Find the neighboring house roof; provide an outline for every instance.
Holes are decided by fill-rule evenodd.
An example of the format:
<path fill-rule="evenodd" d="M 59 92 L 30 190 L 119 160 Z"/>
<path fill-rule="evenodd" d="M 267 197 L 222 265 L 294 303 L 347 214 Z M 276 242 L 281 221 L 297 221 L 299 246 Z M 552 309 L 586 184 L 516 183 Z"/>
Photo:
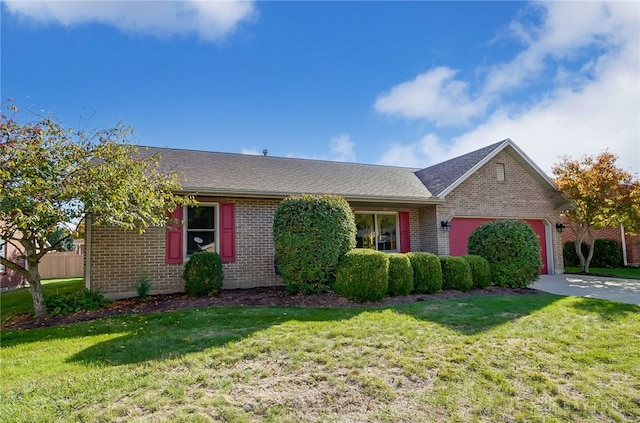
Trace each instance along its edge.
<path fill-rule="evenodd" d="M 174 172 L 182 176 L 182 187 L 184 192 L 206 195 L 234 195 L 271 198 L 303 193 L 312 194 L 336 194 L 355 201 L 389 202 L 413 204 L 425 204 L 440 202 L 413 173 L 418 169 L 397 167 L 304 159 L 198 151 L 178 149 L 149 147 L 140 147 L 141 154 L 161 154 L 161 171 Z"/>
<path fill-rule="evenodd" d="M 503 150 L 508 153 L 542 185 L 553 191 L 557 191 L 555 183 L 508 138 L 499 142 L 469 153 L 423 169 L 326 161 L 295 158 L 287 158 L 152 147 L 140 147 L 142 155 L 160 154 L 161 158 L 161 171 L 174 172 L 182 176 L 182 191 L 193 194 L 245 196 L 270 198 L 302 193 L 315 194 L 336 194 L 344 197 L 348 200 L 416 204 L 429 204 L 442 202 L 448 194 L 486 163 Z"/>
<path fill-rule="evenodd" d="M 508 153 L 543 186 L 547 186 L 550 190 L 557 191 L 555 183 L 509 138 L 478 150 L 417 171 L 416 175 L 427 188 L 436 196 L 442 199 L 481 167 L 503 150 Z"/>

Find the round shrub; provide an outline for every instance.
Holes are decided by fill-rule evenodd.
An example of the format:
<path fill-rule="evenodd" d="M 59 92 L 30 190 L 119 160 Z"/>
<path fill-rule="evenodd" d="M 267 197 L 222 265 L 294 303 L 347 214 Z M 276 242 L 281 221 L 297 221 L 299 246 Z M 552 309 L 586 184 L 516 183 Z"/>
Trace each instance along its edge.
<path fill-rule="evenodd" d="M 414 279 L 413 270 L 409 257 L 405 254 L 396 253 L 388 254 L 389 263 L 388 292 L 389 296 L 400 296 L 409 295 L 413 290 Z"/>
<path fill-rule="evenodd" d="M 434 254 L 423 252 L 412 252 L 407 254 L 410 260 L 414 274 L 414 293 L 435 293 L 441 290 L 443 281 L 442 275 L 442 271 L 439 258 Z"/>
<path fill-rule="evenodd" d="M 185 265 L 183 273 L 183 278 L 185 281 L 185 292 L 191 295 L 200 296 L 211 295 L 217 293 L 221 288 L 223 279 L 222 262 L 219 254 L 212 252 L 197 252 L 192 254 L 188 261 Z"/>
<path fill-rule="evenodd" d="M 468 254 L 479 255 L 488 260 L 491 270 L 492 280 L 494 284 L 502 287 L 523 288 L 538 279 L 541 267 L 540 249 L 537 235 L 531 226 L 525 222 L 516 220 L 502 220 L 484 223 L 473 231 L 469 238 L 468 245 Z"/>
<path fill-rule="evenodd" d="M 567 267 L 580 267 L 580 261 L 575 249 L 575 241 L 566 241 L 563 246 L 563 251 L 564 265 Z M 589 249 L 589 244 L 582 242 L 581 247 L 583 255 L 586 259 Z"/>
<path fill-rule="evenodd" d="M 485 258 L 477 255 L 467 255 L 463 257 L 469 265 L 472 273 L 473 288 L 483 289 L 491 285 L 491 271 L 489 263 Z"/>
<path fill-rule="evenodd" d="M 447 290 L 456 290 L 466 292 L 470 290 L 473 284 L 471 268 L 468 263 L 463 257 L 441 256 L 439 258 L 442 270 L 443 280 L 443 284 L 442 289 Z"/>
<path fill-rule="evenodd" d="M 594 254 L 590 265 L 593 267 L 607 268 L 605 267 L 618 268 L 622 263 L 622 256 L 621 249 L 617 241 L 613 239 L 595 239 Z"/>
<path fill-rule="evenodd" d="M 279 205 L 274 216 L 273 232 L 276 262 L 287 291 L 305 294 L 327 291 L 335 279 L 335 270 L 342 256 L 355 247 L 356 229 L 354 215 L 346 200 L 336 195 L 298 195 L 285 198 Z"/>
<path fill-rule="evenodd" d="M 333 290 L 338 294 L 353 300 L 364 301 L 379 301 L 387 295 L 388 288 L 389 266 L 389 259 L 387 254 L 373 250 L 365 249 L 355 249 L 346 253 L 341 259 L 336 271 L 335 281 L 333 284 Z"/>

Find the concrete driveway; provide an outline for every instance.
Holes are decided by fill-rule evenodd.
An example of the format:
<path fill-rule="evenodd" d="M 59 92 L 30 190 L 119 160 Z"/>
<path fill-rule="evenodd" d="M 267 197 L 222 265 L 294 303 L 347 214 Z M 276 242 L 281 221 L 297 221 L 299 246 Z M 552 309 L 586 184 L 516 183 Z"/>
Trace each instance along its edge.
<path fill-rule="evenodd" d="M 590 298 L 609 300 L 638 305 L 640 305 L 640 280 L 614 278 L 586 275 L 560 274 L 562 275 L 541 275 L 538 281 L 528 287 L 555 294 L 562 295 L 580 296 Z"/>

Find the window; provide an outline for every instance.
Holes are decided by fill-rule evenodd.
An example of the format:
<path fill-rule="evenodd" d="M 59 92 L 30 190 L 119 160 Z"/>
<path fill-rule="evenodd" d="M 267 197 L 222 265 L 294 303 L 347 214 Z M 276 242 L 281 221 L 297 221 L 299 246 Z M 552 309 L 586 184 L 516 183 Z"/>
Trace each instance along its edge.
<path fill-rule="evenodd" d="M 0 257 L 5 258 L 6 258 L 6 244 L 4 240 L 0 240 Z M 0 263 L 0 273 L 4 273 L 5 271 L 5 265 Z"/>
<path fill-rule="evenodd" d="M 197 207 L 187 207 L 184 221 L 185 233 L 186 257 L 194 253 L 200 251 L 209 251 L 216 252 L 217 236 L 217 207 L 213 204 L 201 204 Z"/>
<path fill-rule="evenodd" d="M 379 251 L 392 252 L 398 251 L 398 225 L 397 213 L 356 213 L 355 217 L 357 233 L 356 234 L 356 248 L 365 248 L 374 249 Z"/>
<path fill-rule="evenodd" d="M 505 167 L 504 163 L 497 163 L 496 168 L 497 180 L 500 181 L 505 181 Z"/>

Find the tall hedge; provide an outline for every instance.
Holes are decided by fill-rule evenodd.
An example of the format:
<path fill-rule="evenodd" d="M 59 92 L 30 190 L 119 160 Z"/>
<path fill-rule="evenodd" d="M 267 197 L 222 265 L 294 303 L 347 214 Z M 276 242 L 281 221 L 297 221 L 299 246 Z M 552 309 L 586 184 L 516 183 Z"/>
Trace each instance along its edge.
<path fill-rule="evenodd" d="M 392 253 L 393 254 L 388 254 L 389 264 L 388 292 L 390 296 L 401 296 L 408 295 L 413 291 L 414 279 L 413 269 L 409 258 L 406 254 Z"/>
<path fill-rule="evenodd" d="M 335 270 L 342 256 L 355 247 L 356 229 L 354 215 L 347 201 L 336 195 L 305 195 L 288 196 L 279 205 L 274 216 L 273 233 L 276 261 L 284 284 L 289 292 L 296 292 L 305 294 L 321 292 L 329 289 L 335 278 Z"/>
<path fill-rule="evenodd" d="M 487 287 L 491 285 L 492 280 L 491 275 L 491 269 L 488 261 L 483 257 L 475 255 L 467 255 L 462 257 L 468 262 L 472 274 L 473 288 L 477 288 L 482 289 Z"/>
<path fill-rule="evenodd" d="M 490 265 L 493 284 L 503 287 L 520 288 L 528 285 L 538 279 L 541 267 L 540 249 L 537 235 L 532 227 L 528 223 L 517 220 L 502 220 L 484 223 L 473 231 L 469 238 L 468 245 L 469 254 L 478 255 L 487 259 Z"/>
<path fill-rule="evenodd" d="M 622 266 L 622 253 L 621 248 L 617 241 L 613 239 L 596 239 L 594 247 L 594 255 L 590 264 L 593 267 L 598 267 L 603 268 L 610 267 L 614 268 Z"/>
<path fill-rule="evenodd" d="M 414 293 L 435 293 L 441 290 L 443 281 L 442 275 L 442 271 L 439 258 L 434 254 L 423 252 L 412 252 L 407 254 L 410 260 L 413 269 L 414 277 Z"/>
<path fill-rule="evenodd" d="M 443 280 L 442 290 L 456 290 L 466 292 L 472 288 L 473 282 L 471 269 L 468 262 L 462 257 L 442 256 L 439 257 L 442 270 Z"/>
<path fill-rule="evenodd" d="M 575 241 L 566 241 L 563 246 L 563 251 L 564 265 L 567 267 L 580 267 L 580 261 L 575 249 Z M 586 258 L 588 254 L 589 249 L 589 245 L 587 243 L 581 242 L 581 249 L 584 257 Z"/>
<path fill-rule="evenodd" d="M 387 254 L 378 251 L 367 249 L 353 249 L 345 254 L 341 259 L 336 271 L 336 278 L 333 284 L 333 290 L 338 294 L 354 300 L 371 302 L 374 301 L 379 301 L 386 296 L 388 289 L 389 267 L 389 259 Z"/>

